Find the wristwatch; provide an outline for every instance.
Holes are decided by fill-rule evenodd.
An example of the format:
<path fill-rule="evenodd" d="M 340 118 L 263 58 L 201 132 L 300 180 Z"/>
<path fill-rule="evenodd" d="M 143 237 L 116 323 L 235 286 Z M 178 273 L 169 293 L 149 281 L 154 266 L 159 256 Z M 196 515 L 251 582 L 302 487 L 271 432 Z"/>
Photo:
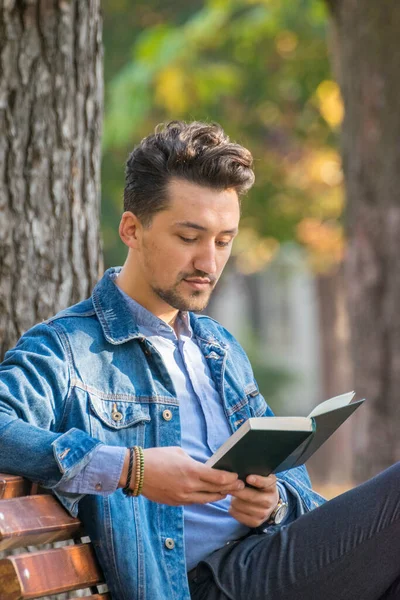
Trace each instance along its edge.
<path fill-rule="evenodd" d="M 267 523 L 270 525 L 275 524 L 273 525 L 278 525 L 282 523 L 286 516 L 288 511 L 288 503 L 284 501 L 280 498 L 278 503 L 277 505 L 271 514 L 269 519 Z"/>

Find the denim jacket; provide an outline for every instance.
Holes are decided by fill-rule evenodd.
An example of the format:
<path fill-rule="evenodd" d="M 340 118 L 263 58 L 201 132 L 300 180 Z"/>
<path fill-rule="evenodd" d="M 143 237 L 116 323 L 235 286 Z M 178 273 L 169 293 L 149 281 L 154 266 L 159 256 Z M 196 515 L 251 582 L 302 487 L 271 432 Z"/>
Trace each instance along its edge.
<path fill-rule="evenodd" d="M 140 332 L 125 302 L 109 276 L 117 269 L 109 269 L 95 287 L 91 298 L 65 310 L 49 320 L 30 329 L 6 355 L 0 367 L 0 471 L 20 474 L 51 489 L 70 513 L 81 518 L 94 546 L 114 600 L 189 600 L 184 548 L 183 508 L 151 502 L 144 497 L 125 497 L 120 489 L 108 496 L 68 494 L 57 490 L 58 485 L 74 476 L 88 463 L 95 448 L 101 443 L 126 447 L 137 445 L 147 447 L 180 445 L 179 403 L 172 382 L 159 353 Z M 190 323 L 221 396 L 232 433 L 249 417 L 273 415 L 256 385 L 248 357 L 233 336 L 211 318 L 190 313 Z M 298 515 L 311 510 L 324 500 L 313 491 L 305 468 L 301 467 L 280 474 L 279 478 L 296 499 Z"/>

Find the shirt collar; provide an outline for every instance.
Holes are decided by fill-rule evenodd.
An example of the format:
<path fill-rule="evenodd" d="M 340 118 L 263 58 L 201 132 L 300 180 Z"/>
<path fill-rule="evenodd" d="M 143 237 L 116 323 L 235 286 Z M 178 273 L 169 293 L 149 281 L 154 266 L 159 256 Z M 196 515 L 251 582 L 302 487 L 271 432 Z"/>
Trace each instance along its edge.
<path fill-rule="evenodd" d="M 114 273 L 111 278 L 118 290 L 122 295 L 128 305 L 131 312 L 139 328 L 145 328 L 148 333 L 175 339 L 177 336 L 174 328 L 148 310 L 117 286 L 116 281 L 118 274 Z M 188 337 L 192 337 L 192 332 L 188 317 L 187 312 L 180 311 L 177 316 L 178 326 L 178 332 Z"/>
<path fill-rule="evenodd" d="M 122 267 L 112 267 L 106 271 L 101 279 L 94 288 L 92 296 L 93 305 L 107 341 L 113 344 L 120 344 L 135 338 L 144 338 L 140 328 L 145 327 L 152 330 L 155 334 L 162 335 L 172 331 L 175 335 L 174 329 L 123 292 L 115 285 L 114 280 L 121 271 Z M 192 328 L 191 317 L 196 317 L 192 313 L 180 312 L 180 332 L 187 336 L 192 337 Z"/>

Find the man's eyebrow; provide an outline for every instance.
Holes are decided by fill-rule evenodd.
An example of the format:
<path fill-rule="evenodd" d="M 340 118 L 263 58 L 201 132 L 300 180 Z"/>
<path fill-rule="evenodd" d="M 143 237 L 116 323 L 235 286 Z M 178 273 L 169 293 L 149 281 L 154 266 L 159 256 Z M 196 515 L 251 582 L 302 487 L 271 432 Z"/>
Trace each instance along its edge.
<path fill-rule="evenodd" d="M 175 228 L 176 227 L 182 227 L 195 229 L 201 231 L 207 231 L 209 230 L 205 227 L 196 223 L 188 221 L 183 221 L 185 222 L 178 222 L 174 223 Z M 225 230 L 221 232 L 219 233 L 234 235 L 238 233 L 238 228 L 235 228 L 231 229 Z"/>

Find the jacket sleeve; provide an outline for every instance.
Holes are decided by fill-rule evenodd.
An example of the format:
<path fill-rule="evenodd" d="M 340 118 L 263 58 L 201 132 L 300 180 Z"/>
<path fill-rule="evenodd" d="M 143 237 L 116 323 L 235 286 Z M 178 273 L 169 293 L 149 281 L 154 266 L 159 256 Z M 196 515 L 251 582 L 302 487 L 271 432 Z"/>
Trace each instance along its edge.
<path fill-rule="evenodd" d="M 43 323 L 36 326 L 23 335 L 15 347 L 7 352 L 3 362 L 0 366 L 0 471 L 21 475 L 46 487 L 53 488 L 61 482 L 68 481 L 83 469 L 90 460 L 94 449 L 102 443 L 83 431 L 73 428 L 61 434 L 60 430 L 70 390 L 71 374 L 67 354 L 60 335 L 52 323 Z M 77 499 L 70 496 L 67 508 Z"/>

